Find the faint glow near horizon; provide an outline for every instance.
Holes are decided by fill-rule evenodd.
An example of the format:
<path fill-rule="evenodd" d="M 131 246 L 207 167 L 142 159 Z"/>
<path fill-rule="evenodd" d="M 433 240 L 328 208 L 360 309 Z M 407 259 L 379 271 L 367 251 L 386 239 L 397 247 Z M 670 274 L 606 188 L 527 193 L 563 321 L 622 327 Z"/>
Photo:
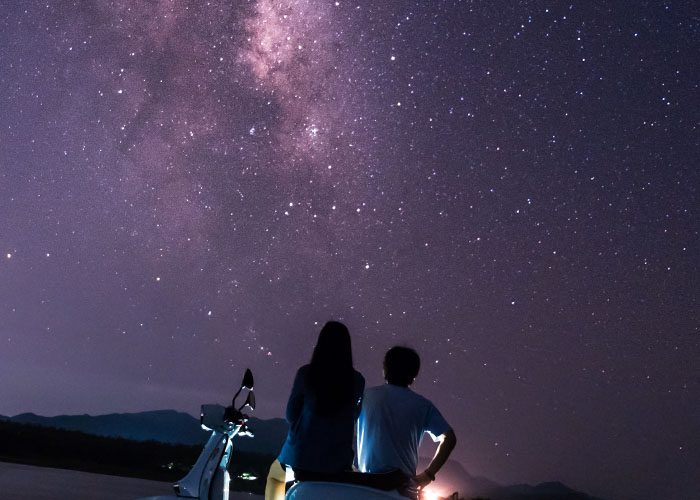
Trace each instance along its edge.
<path fill-rule="evenodd" d="M 428 486 L 421 490 L 420 500 L 439 500 L 445 496 L 443 492 L 438 490 L 434 487 Z"/>

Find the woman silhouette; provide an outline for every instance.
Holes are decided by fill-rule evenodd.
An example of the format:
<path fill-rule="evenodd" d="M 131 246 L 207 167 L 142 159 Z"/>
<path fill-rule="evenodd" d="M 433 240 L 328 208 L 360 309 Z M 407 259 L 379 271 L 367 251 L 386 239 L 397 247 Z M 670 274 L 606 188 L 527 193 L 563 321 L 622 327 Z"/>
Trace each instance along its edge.
<path fill-rule="evenodd" d="M 360 411 L 365 382 L 364 377 L 353 368 L 351 342 L 348 330 L 341 322 L 329 321 L 321 330 L 310 363 L 301 367 L 297 372 L 286 409 L 286 419 L 289 424 L 289 430 L 280 454 L 271 467 L 267 479 L 265 499 L 284 499 L 286 471 L 290 466 L 297 479 L 324 480 L 331 481 L 344 472 L 352 469 L 353 457 L 354 425 Z"/>

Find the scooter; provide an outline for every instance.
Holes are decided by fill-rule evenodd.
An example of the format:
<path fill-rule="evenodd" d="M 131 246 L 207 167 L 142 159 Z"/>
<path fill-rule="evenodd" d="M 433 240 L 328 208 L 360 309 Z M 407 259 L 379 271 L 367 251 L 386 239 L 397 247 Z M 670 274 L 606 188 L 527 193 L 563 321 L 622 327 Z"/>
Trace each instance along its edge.
<path fill-rule="evenodd" d="M 232 451 L 232 439 L 236 436 L 243 436 L 254 437 L 247 426 L 248 416 L 241 412 L 244 407 L 255 408 L 255 396 L 253 391 L 254 379 L 251 370 L 247 368 L 240 387 L 234 396 L 231 405 L 227 407 L 215 404 L 206 404 L 201 406 L 200 422 L 203 429 L 211 431 L 212 433 L 194 465 L 187 475 L 173 485 L 175 495 L 145 497 L 138 500 L 174 500 L 185 499 L 208 500 L 229 500 L 230 475 L 228 469 Z M 236 400 L 244 389 L 248 392 L 245 402 L 236 409 Z"/>
<path fill-rule="evenodd" d="M 230 475 L 228 470 L 232 455 L 232 441 L 235 436 L 253 437 L 253 433 L 247 427 L 248 416 L 241 412 L 246 407 L 255 410 L 254 378 L 251 370 L 247 368 L 240 387 L 234 396 L 231 405 L 227 407 L 215 404 L 202 405 L 200 420 L 203 429 L 211 431 L 211 435 L 194 465 L 187 475 L 173 485 L 175 495 L 145 497 L 138 500 L 229 500 Z M 306 481 L 293 484 L 286 494 L 286 500 L 406 500 L 405 496 L 400 495 L 396 490 L 385 491 L 360 485 L 314 481 Z M 243 390 L 247 391 L 245 402 L 236 409 L 236 400 Z"/>

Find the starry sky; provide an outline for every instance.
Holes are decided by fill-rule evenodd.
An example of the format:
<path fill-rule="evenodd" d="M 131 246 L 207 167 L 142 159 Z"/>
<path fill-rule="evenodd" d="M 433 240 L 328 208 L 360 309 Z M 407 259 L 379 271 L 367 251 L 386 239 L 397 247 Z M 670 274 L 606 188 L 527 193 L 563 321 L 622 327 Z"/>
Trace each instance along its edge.
<path fill-rule="evenodd" d="M 197 414 L 200 403 L 227 402 L 246 366 L 255 370 L 259 417 L 281 416 L 295 370 L 308 360 L 321 324 L 330 319 L 344 320 L 352 332 L 355 363 L 371 385 L 380 383 L 382 354 L 393 344 L 413 345 L 424 359 L 416 390 L 431 398 L 455 428 L 460 441 L 454 455 L 468 471 L 506 483 L 559 480 L 590 493 L 620 499 L 685 499 L 698 490 L 700 400 L 698 277 L 698 12 L 689 2 L 252 0 L 0 0 L 0 414 L 106 413 L 171 408 Z"/>

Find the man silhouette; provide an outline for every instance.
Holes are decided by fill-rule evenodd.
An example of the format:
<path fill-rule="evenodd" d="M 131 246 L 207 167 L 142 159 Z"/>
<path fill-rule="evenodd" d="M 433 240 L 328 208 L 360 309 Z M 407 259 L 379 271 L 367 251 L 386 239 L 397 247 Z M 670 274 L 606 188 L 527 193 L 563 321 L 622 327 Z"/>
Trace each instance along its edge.
<path fill-rule="evenodd" d="M 408 388 L 414 381 L 420 369 L 420 358 L 416 351 L 408 347 L 396 346 L 387 351 L 384 360 L 384 373 L 386 384 L 366 389 L 361 412 L 357 422 L 357 459 L 359 471 L 377 473 L 398 469 L 412 479 L 412 490 L 405 493 L 410 496 L 416 496 L 415 489 L 424 487 L 434 480 L 437 473 L 447 460 L 456 444 L 455 433 L 431 401 Z M 423 436 L 426 432 L 439 444 L 433 459 L 424 471 L 417 475 L 418 449 Z"/>

